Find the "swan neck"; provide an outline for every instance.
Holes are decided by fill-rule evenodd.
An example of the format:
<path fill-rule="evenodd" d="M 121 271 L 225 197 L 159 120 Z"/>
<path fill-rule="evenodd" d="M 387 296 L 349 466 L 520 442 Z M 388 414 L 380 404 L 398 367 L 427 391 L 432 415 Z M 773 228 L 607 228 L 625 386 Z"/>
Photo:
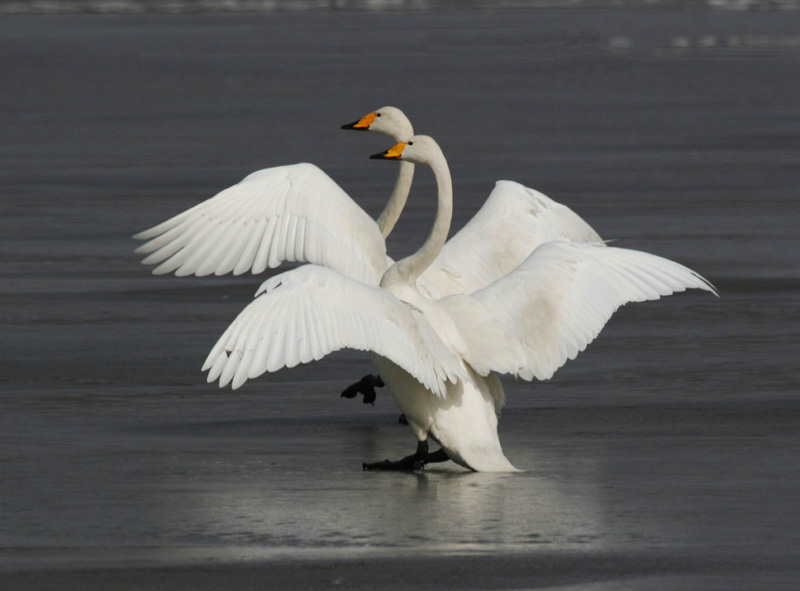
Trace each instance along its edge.
<path fill-rule="evenodd" d="M 422 247 L 414 254 L 398 262 L 395 266 L 403 282 L 409 285 L 414 285 L 419 276 L 431 265 L 440 252 L 446 241 L 449 232 L 452 214 L 452 182 L 447 162 L 441 157 L 432 162 L 431 166 L 436 180 L 438 192 L 438 202 L 437 211 L 432 229 Z"/>
<path fill-rule="evenodd" d="M 413 178 L 414 172 L 414 164 L 409 162 L 400 162 L 397 179 L 392 193 L 383 211 L 377 219 L 378 226 L 384 238 L 388 237 L 395 226 L 406 204 Z"/>

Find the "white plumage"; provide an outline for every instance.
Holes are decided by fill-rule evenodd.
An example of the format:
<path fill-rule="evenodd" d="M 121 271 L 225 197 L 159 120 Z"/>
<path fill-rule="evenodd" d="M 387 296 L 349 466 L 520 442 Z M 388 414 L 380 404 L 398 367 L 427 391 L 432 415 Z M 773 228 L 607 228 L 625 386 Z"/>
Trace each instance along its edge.
<path fill-rule="evenodd" d="M 691 288 L 713 291 L 709 283 L 691 270 L 675 262 L 643 252 L 612 247 L 599 248 L 596 244 L 567 243 L 555 241 L 542 244 L 513 272 L 471 296 L 493 311 L 494 318 L 512 328 L 525 349 L 525 362 L 516 372 L 524 379 L 548 379 L 569 359 L 573 359 L 591 343 L 615 311 L 625 303 L 652 300 Z"/>
<path fill-rule="evenodd" d="M 160 264 L 154 270 L 155 275 L 175 272 L 178 276 L 253 272 L 260 273 L 285 261 L 312 262 L 329 267 L 361 281 L 377 284 L 387 265 L 385 242 L 377 225 L 330 177 L 313 164 L 303 163 L 258 171 L 206 201 L 135 237 L 150 240 L 138 248 L 136 252 L 153 253 L 143 260 L 144 264 Z"/>
<path fill-rule="evenodd" d="M 391 232 L 405 205 L 413 179 L 414 163 L 403 161 L 400 166 L 395 187 L 377 222 L 368 216 L 335 181 L 315 165 L 304 163 L 270 168 L 254 172 L 232 187 L 159 225 L 134 236 L 146 241 L 136 252 L 148 254 L 142 263 L 155 265 L 154 274 L 197 275 L 259 273 L 285 262 L 307 262 L 327 267 L 358 280 L 375 286 L 393 261 L 386 254 L 385 238 Z M 523 261 L 537 245 L 556 239 L 581 242 L 600 241 L 600 236 L 574 212 L 539 192 L 512 181 L 499 181 L 481 209 L 444 247 L 435 261 L 423 272 L 417 283 L 423 294 L 437 299 L 452 294 L 470 293 L 505 275 Z M 412 125 L 398 108 L 384 107 L 345 127 L 374 131 L 402 141 L 413 135 Z"/>
<path fill-rule="evenodd" d="M 372 352 L 381 375 L 421 443 L 431 435 L 439 441 L 449 458 L 475 471 L 514 471 L 513 465 L 504 457 L 497 434 L 497 414 L 504 398 L 501 385 L 492 372 L 517 374 L 526 379 L 546 379 L 594 339 L 616 308 L 627 302 L 653 299 L 692 287 L 714 292 L 708 281 L 682 265 L 645 253 L 593 244 L 550 241 L 536 248 L 517 268 L 473 294 L 429 299 L 418 286 L 420 275 L 434 263 L 444 247 L 452 211 L 452 185 L 447 164 L 437 144 L 428 136 L 416 136 L 380 155 L 427 165 L 433 170 L 439 191 L 437 212 L 432 231 L 419 251 L 388 268 L 378 287 L 366 285 L 329 269 L 309 265 L 274 277 L 263 284 L 257 297 L 230 326 L 209 355 L 203 368 L 209 371 L 209 381 L 219 379 L 221 387 L 231 382 L 235 387 L 263 373 L 318 358 L 343 346 Z M 409 467 L 403 460 L 392 467 Z"/>
<path fill-rule="evenodd" d="M 454 294 L 468 294 L 486 286 L 513 270 L 539 245 L 552 240 L 602 243 L 602 239 L 592 227 L 565 205 L 556 202 L 540 192 L 513 181 L 502 180 L 497 182 L 484 205 L 463 228 L 447 241 L 432 265 L 421 274 L 418 284 L 424 294 L 435 299 Z"/>
<path fill-rule="evenodd" d="M 390 358 L 437 395 L 445 397 L 445 381 L 455 381 L 465 376 L 458 362 L 446 354 L 447 347 L 418 310 L 404 304 L 385 290 L 349 278 L 333 270 L 313 265 L 307 265 L 268 279 L 260 288 L 254 301 L 246 307 L 218 341 L 202 369 L 209 370 L 208 381 L 220 380 L 221 387 L 231 383 L 236 389 L 247 380 L 267 372 L 306 363 L 343 348 L 370 351 Z"/>

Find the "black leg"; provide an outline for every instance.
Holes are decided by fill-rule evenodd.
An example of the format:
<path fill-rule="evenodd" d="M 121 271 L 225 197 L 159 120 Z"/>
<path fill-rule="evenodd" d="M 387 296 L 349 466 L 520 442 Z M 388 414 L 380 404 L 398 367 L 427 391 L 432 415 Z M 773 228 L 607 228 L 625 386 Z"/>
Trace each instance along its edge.
<path fill-rule="evenodd" d="M 417 451 L 413 455 L 405 457 L 400 460 L 394 462 L 387 460 L 380 462 L 362 464 L 363 470 L 367 471 L 378 470 L 384 470 L 405 471 L 422 470 L 427 463 L 431 463 L 448 461 L 449 459 L 443 449 L 433 453 L 428 453 L 428 445 L 427 440 L 418 442 Z"/>
<path fill-rule="evenodd" d="M 365 376 L 360 380 L 344 389 L 341 394 L 341 397 L 350 398 L 355 398 L 359 392 L 363 395 L 363 404 L 374 404 L 376 397 L 375 387 L 384 387 L 384 383 L 380 376 L 369 375 Z"/>

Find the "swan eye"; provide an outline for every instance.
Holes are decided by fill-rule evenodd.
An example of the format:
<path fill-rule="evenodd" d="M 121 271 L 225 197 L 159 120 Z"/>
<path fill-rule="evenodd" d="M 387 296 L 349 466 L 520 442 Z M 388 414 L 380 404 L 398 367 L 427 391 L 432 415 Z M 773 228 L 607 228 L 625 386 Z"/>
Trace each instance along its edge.
<path fill-rule="evenodd" d="M 376 114 L 377 117 L 381 117 L 383 115 L 379 112 L 377 113 Z"/>
<path fill-rule="evenodd" d="M 411 145 L 415 144 L 414 143 L 413 141 L 410 141 L 406 144 Z"/>

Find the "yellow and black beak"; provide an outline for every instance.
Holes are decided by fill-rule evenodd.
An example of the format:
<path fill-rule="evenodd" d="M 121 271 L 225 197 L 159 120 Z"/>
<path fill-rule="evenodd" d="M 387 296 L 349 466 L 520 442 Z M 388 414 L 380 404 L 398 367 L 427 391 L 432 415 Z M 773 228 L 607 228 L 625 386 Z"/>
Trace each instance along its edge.
<path fill-rule="evenodd" d="M 377 117 L 377 113 L 373 112 L 352 123 L 347 124 L 342 126 L 341 129 L 350 130 L 348 129 L 367 131 Z"/>
<path fill-rule="evenodd" d="M 370 159 L 401 159 L 402 153 L 408 143 L 401 142 L 383 152 L 370 156 Z"/>

